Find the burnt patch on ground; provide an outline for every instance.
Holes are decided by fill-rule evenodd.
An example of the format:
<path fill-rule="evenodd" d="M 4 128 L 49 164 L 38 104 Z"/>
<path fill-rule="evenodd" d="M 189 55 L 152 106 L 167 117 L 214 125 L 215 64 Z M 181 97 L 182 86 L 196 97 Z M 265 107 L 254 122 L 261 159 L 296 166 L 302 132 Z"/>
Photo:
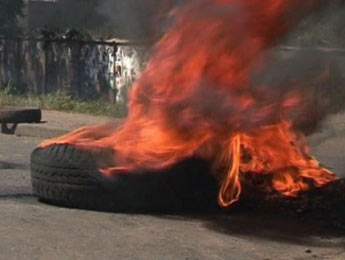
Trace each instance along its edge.
<path fill-rule="evenodd" d="M 323 187 L 314 187 L 307 191 L 302 192 L 296 197 L 288 197 L 280 194 L 274 191 L 268 191 L 256 181 L 256 183 L 247 182 L 244 186 L 243 193 L 240 201 L 232 210 L 237 210 L 251 212 L 255 215 L 257 214 L 270 216 L 271 215 L 286 216 L 284 217 L 293 218 L 307 224 L 312 223 L 328 228 L 345 235 L 345 179 L 338 179 Z"/>

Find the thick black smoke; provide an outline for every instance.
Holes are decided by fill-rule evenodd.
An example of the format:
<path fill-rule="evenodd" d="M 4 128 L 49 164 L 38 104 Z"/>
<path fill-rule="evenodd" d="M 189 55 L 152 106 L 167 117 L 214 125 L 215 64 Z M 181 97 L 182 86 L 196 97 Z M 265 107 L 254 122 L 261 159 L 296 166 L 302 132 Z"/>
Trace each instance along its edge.
<path fill-rule="evenodd" d="M 337 113 L 345 110 L 345 26 L 345 6 L 343 1 L 336 0 L 329 3 L 306 18 L 291 32 L 279 44 L 274 50 L 270 50 L 268 62 L 263 70 L 253 77 L 253 84 L 260 84 L 274 89 L 281 88 L 283 93 L 287 89 L 294 85 L 306 99 L 300 114 L 296 114 L 296 127 L 307 134 L 310 134 L 318 130 L 321 123 L 328 115 Z"/>

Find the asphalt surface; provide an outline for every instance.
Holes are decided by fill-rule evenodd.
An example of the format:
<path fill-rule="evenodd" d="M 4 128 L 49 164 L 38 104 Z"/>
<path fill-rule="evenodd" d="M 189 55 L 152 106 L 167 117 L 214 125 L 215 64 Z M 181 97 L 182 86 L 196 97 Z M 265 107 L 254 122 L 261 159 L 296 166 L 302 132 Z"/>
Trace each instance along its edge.
<path fill-rule="evenodd" d="M 30 180 L 30 152 L 41 142 L 42 136 L 30 137 L 23 135 L 19 136 L 0 135 L 0 259 L 181 259 L 185 260 L 210 259 L 249 260 L 308 260 L 314 259 L 345 260 L 345 237 L 323 227 L 317 226 L 306 221 L 302 222 L 280 217 L 266 216 L 264 212 L 260 215 L 247 212 L 221 213 L 190 215 L 135 215 L 97 212 L 60 208 L 40 203 L 32 194 Z M 330 119 L 322 131 L 309 138 L 312 145 L 313 154 L 325 164 L 340 174 L 345 173 L 344 153 L 345 149 L 345 115 Z"/>
<path fill-rule="evenodd" d="M 76 129 L 86 125 L 90 125 L 101 124 L 111 121 L 116 123 L 121 120 L 102 116 L 96 116 L 83 114 L 73 113 L 68 113 L 56 111 L 42 110 L 42 123 L 38 124 L 18 124 L 15 134 L 18 136 L 37 137 L 45 139 L 54 137 L 59 136 Z"/>

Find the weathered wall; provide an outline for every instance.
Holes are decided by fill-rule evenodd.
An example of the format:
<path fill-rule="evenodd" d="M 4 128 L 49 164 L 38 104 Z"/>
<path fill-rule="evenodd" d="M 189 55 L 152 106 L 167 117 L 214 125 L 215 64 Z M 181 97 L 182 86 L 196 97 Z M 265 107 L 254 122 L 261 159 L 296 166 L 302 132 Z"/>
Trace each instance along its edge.
<path fill-rule="evenodd" d="M 107 43 L 100 44 L 96 42 L 64 41 L 37 41 L 14 39 L 2 39 L 0 42 L 0 85 L 5 86 L 10 82 L 19 93 L 31 93 L 36 94 L 60 92 L 66 92 L 75 97 L 89 99 L 94 99 L 105 93 L 110 89 L 114 89 L 118 94 L 117 99 L 121 99 L 121 90 L 131 85 L 139 75 L 142 66 L 145 60 L 145 47 L 119 46 L 113 43 L 105 44 Z"/>

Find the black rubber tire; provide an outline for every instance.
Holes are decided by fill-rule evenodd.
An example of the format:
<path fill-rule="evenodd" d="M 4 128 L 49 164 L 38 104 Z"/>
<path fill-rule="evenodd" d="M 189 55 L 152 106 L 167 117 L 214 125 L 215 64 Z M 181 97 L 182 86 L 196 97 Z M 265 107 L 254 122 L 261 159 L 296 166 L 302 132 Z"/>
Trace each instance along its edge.
<path fill-rule="evenodd" d="M 16 107 L 18 108 L 12 107 L 4 107 L 0 108 L 0 123 L 37 123 L 41 122 L 42 114 L 41 110 L 37 108 L 28 108 Z"/>
<path fill-rule="evenodd" d="M 31 157 L 31 172 L 33 192 L 41 201 L 51 204 L 66 207 L 106 211 L 146 213 L 161 212 L 201 211 L 217 209 L 217 198 L 218 186 L 216 180 L 209 172 L 208 163 L 195 159 L 189 159 L 161 172 L 144 172 L 120 173 L 111 179 L 103 177 L 97 169 L 100 163 L 109 155 L 109 151 L 101 151 L 91 152 L 78 149 L 70 145 L 54 145 L 43 149 L 39 148 L 33 151 Z"/>

